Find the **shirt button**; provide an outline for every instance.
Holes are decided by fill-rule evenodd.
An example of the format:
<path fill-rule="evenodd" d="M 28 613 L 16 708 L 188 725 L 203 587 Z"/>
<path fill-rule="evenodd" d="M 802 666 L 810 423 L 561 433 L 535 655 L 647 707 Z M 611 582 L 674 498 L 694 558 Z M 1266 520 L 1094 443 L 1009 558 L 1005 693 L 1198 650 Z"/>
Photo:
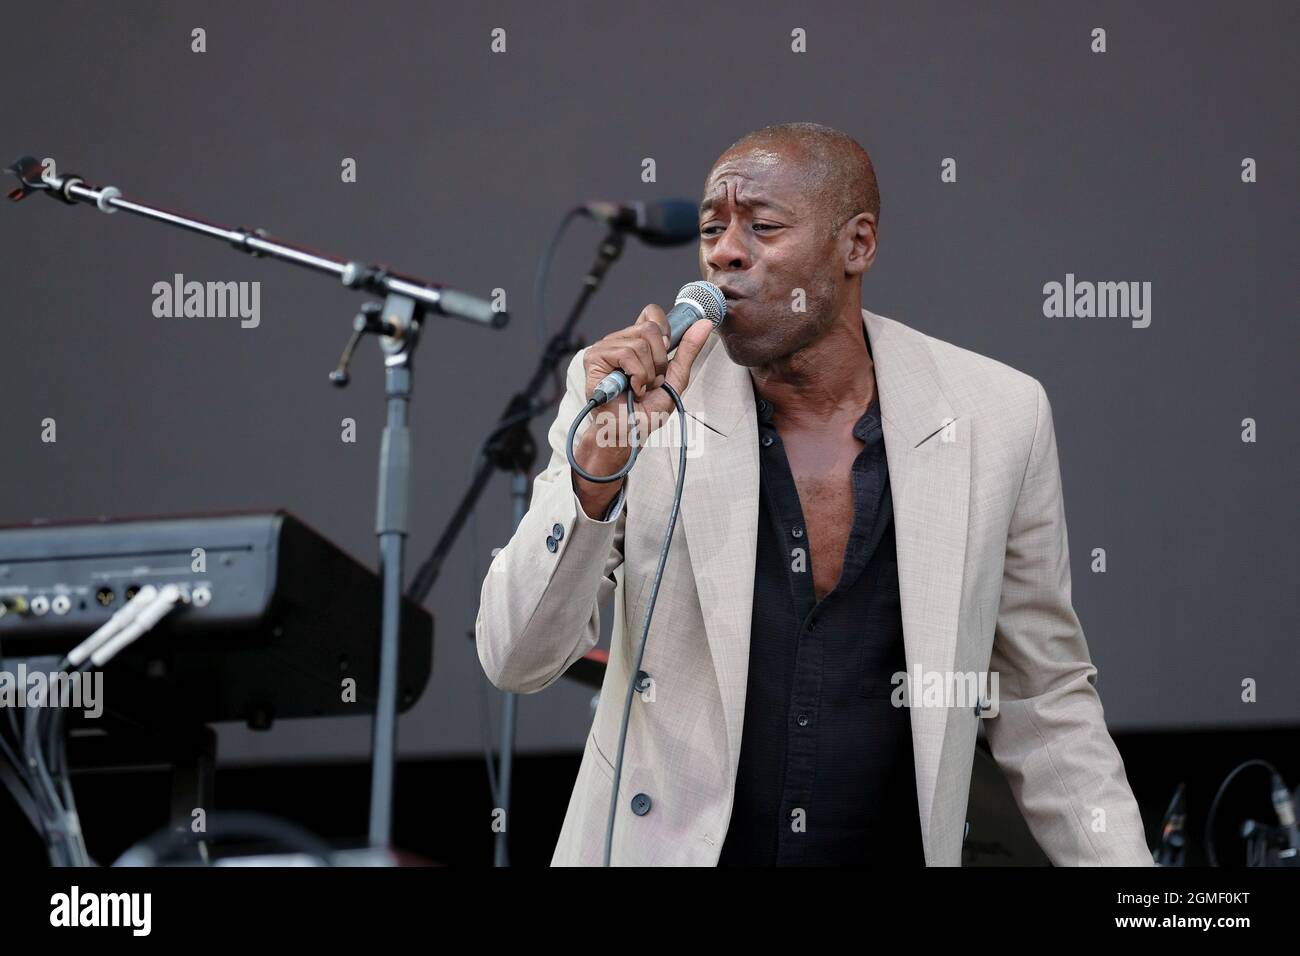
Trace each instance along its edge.
<path fill-rule="evenodd" d="M 805 727 L 809 724 L 809 719 L 807 715 L 802 713 L 797 716 L 796 720 L 797 724 L 801 727 Z"/>
<path fill-rule="evenodd" d="M 638 793 L 631 799 L 631 808 L 634 814 L 640 816 L 644 816 L 651 808 L 652 803 L 650 797 L 643 793 Z"/>
<path fill-rule="evenodd" d="M 546 539 L 546 546 L 549 552 L 554 553 L 558 550 L 558 541 L 552 536 L 548 536 Z"/>
<path fill-rule="evenodd" d="M 763 447 L 769 447 L 774 443 L 774 438 L 770 435 L 764 435 L 762 438 L 761 443 Z"/>
<path fill-rule="evenodd" d="M 802 538 L 804 533 L 803 529 L 799 526 L 795 526 L 792 530 L 792 536 L 797 539 Z"/>
<path fill-rule="evenodd" d="M 557 541 L 562 540 L 564 533 L 564 528 L 561 524 L 557 523 L 552 526 L 551 534 Z"/>
<path fill-rule="evenodd" d="M 771 406 L 766 400 L 760 400 L 758 403 L 758 410 L 763 413 L 767 412 Z"/>

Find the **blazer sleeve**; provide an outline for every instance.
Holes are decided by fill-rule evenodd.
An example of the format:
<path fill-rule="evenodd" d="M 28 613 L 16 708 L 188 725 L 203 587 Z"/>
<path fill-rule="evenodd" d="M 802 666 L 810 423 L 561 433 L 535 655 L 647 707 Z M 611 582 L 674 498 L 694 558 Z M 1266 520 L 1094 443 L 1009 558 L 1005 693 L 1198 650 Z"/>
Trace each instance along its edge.
<path fill-rule="evenodd" d="M 999 713 L 984 724 L 992 754 L 1005 775 L 1031 832 L 1054 865 L 1154 865 L 1138 808 L 1128 783 L 1123 762 L 1108 732 L 1096 686 L 1097 670 L 1091 661 L 1081 624 L 1072 606 L 1069 552 L 1057 449 L 1050 404 L 1040 383 L 1036 381 L 1036 423 L 1030 454 L 1009 529 L 1002 586 L 990 666 L 999 679 Z"/>
<path fill-rule="evenodd" d="M 585 513 L 577 497 L 565 449 L 568 429 L 586 402 L 581 350 L 568 365 L 565 394 L 548 434 L 551 453 L 549 464 L 533 481 L 530 507 L 508 544 L 497 553 L 484 579 L 475 629 L 478 656 L 488 678 L 498 689 L 527 694 L 546 688 L 597 643 L 600 633 L 600 606 L 616 590 L 615 570 L 621 565 L 626 517 L 622 491 L 606 512 L 605 520 L 594 520 Z M 579 438 L 593 423 L 589 416 L 579 428 Z"/>

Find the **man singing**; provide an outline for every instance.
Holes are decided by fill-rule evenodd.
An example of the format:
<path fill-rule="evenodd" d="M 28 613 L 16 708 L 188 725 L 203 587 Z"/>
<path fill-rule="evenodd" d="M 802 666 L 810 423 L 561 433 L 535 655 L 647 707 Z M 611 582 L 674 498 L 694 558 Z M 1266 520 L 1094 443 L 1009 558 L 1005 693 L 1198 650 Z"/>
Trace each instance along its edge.
<path fill-rule="evenodd" d="M 649 304 L 633 324 L 580 351 L 569 367 L 566 394 L 549 433 L 552 460 L 534 482 L 530 510 L 484 579 L 476 630 L 479 658 L 493 684 L 527 694 L 549 686 L 599 641 L 601 605 L 614 598 L 609 665 L 553 864 L 598 864 L 602 858 L 626 688 L 637 679 L 618 794 L 611 862 L 621 865 L 959 865 L 979 722 L 1034 836 L 1055 865 L 1153 865 L 1122 761 L 1107 731 L 1085 637 L 1072 605 L 1067 535 L 1051 407 L 1040 383 L 1028 375 L 861 308 L 861 279 L 874 262 L 881 201 L 870 157 L 854 139 L 828 127 L 801 123 L 763 128 L 737 141 L 711 167 L 700 208 L 699 273 L 725 292 L 728 316 L 716 332 L 701 319 L 671 352 L 665 311 Z M 619 483 L 589 483 L 570 469 L 565 448 L 568 427 L 604 376 L 617 368 L 629 376 L 643 445 L 633 471 Z M 575 440 L 575 458 L 588 474 L 614 474 L 630 457 L 628 411 L 620 398 L 586 419 Z M 638 675 L 632 671 L 673 499 L 682 437 L 690 448 L 680 512 Z M 664 382 L 680 391 L 688 416 L 684 432 Z M 958 693 L 972 674 L 986 693 L 973 700 Z"/>

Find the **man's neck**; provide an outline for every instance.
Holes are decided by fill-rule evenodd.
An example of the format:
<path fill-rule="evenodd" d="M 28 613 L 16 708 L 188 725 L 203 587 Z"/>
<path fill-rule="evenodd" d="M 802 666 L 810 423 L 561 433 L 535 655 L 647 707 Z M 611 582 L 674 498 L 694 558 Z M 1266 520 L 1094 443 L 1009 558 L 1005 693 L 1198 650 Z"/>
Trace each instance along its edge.
<path fill-rule="evenodd" d="M 756 393 L 774 405 L 778 423 L 798 428 L 823 426 L 842 417 L 857 418 L 876 395 L 874 368 L 860 311 L 854 308 L 851 323 L 846 313 L 834 322 L 821 338 L 795 353 L 774 363 L 748 368 Z"/>

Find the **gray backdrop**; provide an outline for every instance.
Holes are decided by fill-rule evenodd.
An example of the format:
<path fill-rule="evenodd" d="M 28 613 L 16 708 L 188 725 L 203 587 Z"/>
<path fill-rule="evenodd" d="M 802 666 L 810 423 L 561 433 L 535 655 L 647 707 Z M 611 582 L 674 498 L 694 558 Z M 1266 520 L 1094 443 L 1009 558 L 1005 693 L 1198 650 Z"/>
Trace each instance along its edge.
<path fill-rule="evenodd" d="M 413 406 L 416 474 L 411 566 L 429 550 L 466 481 L 473 452 L 504 400 L 501 385 L 524 381 L 539 351 L 528 295 L 536 257 L 562 211 L 585 198 L 697 197 L 712 159 L 747 129 L 792 119 L 825 122 L 856 136 L 873 156 L 884 197 L 878 263 L 863 285 L 867 307 L 1039 377 L 1053 404 L 1062 463 L 1077 607 L 1101 674 L 1100 688 L 1113 729 L 1290 723 L 1300 720 L 1294 561 L 1295 394 L 1296 4 L 1252 3 L 1043 4 L 527 3 L 129 3 L 43 3 L 0 36 L 4 162 L 29 152 L 142 199 L 435 277 L 483 296 L 504 288 L 516 321 L 501 333 L 446 320 L 425 333 Z M 352 388 L 336 392 L 327 381 L 359 301 L 320 275 L 242 257 L 217 243 L 131 218 L 33 200 L 3 209 L 0 520 L 286 506 L 373 567 L 375 462 L 383 417 L 382 376 L 372 341 L 358 358 Z M 431 599 L 440 632 L 431 687 L 400 728 L 403 754 L 469 753 L 480 747 L 479 666 L 470 640 L 481 571 L 510 532 L 508 482 L 496 480 L 480 512 L 477 556 L 464 536 Z M 660 252 L 631 243 L 581 326 L 590 342 L 697 276 L 693 246 Z M 368 720 L 283 724 L 267 735 L 227 727 L 220 742 L 229 759 L 348 757 L 367 750 Z M 261 326 L 243 330 L 236 319 L 155 319 L 151 286 L 179 272 L 188 279 L 261 281 Z M 1150 327 L 1116 318 L 1045 318 L 1042 286 L 1072 273 L 1081 280 L 1152 282 Z M 589 692 L 566 683 L 520 702 L 523 749 L 578 748 L 589 722 Z M 600 232 L 579 224 L 555 261 L 552 324 L 571 300 Z M 1258 703 L 1239 701 L 1245 677 L 1259 680 Z M 1108 572 L 1089 572 L 1092 549 L 1106 549 Z M 43 418 L 57 419 L 57 443 L 39 440 Z M 357 420 L 356 444 L 340 441 L 342 418 Z M 343 158 L 357 159 L 358 182 L 341 182 Z M 657 183 L 641 182 L 642 158 L 656 159 Z M 806 29 L 807 53 L 791 52 L 792 30 Z M 956 159 L 957 182 L 941 182 L 941 161 Z M 206 29 L 207 52 L 191 52 L 193 28 Z M 1257 442 L 1241 441 L 1243 418 L 1257 421 Z M 1106 53 L 1092 53 L 1094 27 L 1106 29 Z M 1244 158 L 1256 160 L 1258 182 L 1242 182 Z M 506 52 L 489 49 L 495 27 L 506 30 Z"/>

